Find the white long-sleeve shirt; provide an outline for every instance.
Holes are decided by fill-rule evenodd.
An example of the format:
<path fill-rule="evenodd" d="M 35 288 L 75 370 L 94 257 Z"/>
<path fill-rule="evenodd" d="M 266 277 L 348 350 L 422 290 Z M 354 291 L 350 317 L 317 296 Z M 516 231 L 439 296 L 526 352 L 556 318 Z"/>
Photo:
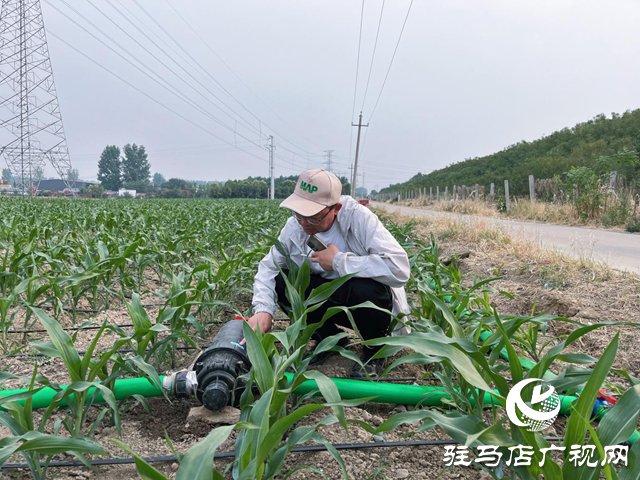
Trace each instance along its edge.
<path fill-rule="evenodd" d="M 349 196 L 342 196 L 340 200 L 342 206 L 335 220 L 345 241 L 348 251 L 336 253 L 333 263 L 333 269 L 340 277 L 354 273 L 356 277 L 369 278 L 391 287 L 393 295 L 393 315 L 410 312 L 404 287 L 410 276 L 410 266 L 407 253 L 380 221 L 376 215 Z M 275 280 L 279 272 L 276 263 L 283 269 L 286 265 L 286 257 L 273 245 L 269 252 L 261 261 L 255 278 L 253 299 L 254 313 L 267 312 L 273 315 L 275 311 L 277 300 L 275 289 Z M 299 266 L 305 261 L 310 261 L 309 254 L 310 249 L 306 244 L 309 238 L 296 219 L 291 217 L 280 233 L 279 240 L 288 256 Z M 407 329 L 398 327 L 393 335 L 408 333 Z"/>

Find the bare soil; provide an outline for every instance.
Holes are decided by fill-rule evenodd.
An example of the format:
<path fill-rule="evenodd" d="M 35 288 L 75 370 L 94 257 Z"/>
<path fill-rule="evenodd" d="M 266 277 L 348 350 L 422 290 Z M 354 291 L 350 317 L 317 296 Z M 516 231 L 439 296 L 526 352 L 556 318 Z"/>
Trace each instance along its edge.
<path fill-rule="evenodd" d="M 495 288 L 513 293 L 515 299 L 495 294 L 491 300 L 501 314 L 529 315 L 533 311 L 563 316 L 586 323 L 605 321 L 637 322 L 640 311 L 640 278 L 558 256 L 491 231 L 462 232 L 452 224 L 422 222 L 415 227 L 426 239 L 432 233 L 437 237 L 444 258 L 468 252 L 468 257 L 460 260 L 459 265 L 469 284 L 476 277 L 503 277 L 494 283 Z M 193 404 L 186 401 L 167 402 L 164 398 L 149 399 L 152 415 L 136 402 L 122 417 L 122 440 L 141 456 L 159 456 L 172 454 L 165 440 L 165 430 L 178 452 L 185 452 L 209 433 L 212 426 L 204 422 L 188 422 L 187 417 Z M 445 470 L 443 464 L 444 446 L 341 450 L 350 478 L 358 480 L 408 478 L 414 479 L 441 478 L 476 479 L 490 478 L 487 474 L 470 467 L 455 467 Z M 616 367 L 628 370 L 633 375 L 640 376 L 640 331 L 632 327 L 609 327 L 585 336 L 572 347 L 573 351 L 599 356 L 619 329 L 621 336 Z M 68 383 L 68 377 L 60 360 L 37 357 L 2 358 L 2 367 L 15 374 L 30 376 L 36 362 L 40 373 L 59 383 Z M 99 467 L 94 471 L 84 468 L 62 468 L 57 478 L 66 480 L 87 478 L 109 480 L 139 478 L 133 465 Z M 292 453 L 287 462 L 288 469 L 310 464 L 321 470 L 330 479 L 341 478 L 340 468 L 327 452 Z M 360 408 L 346 408 L 347 418 L 362 419 L 375 426 L 381 423 L 392 414 L 407 407 L 388 404 L 367 403 Z M 338 424 L 321 428 L 321 432 L 331 443 L 351 443 L 372 442 L 372 436 L 359 426 L 351 426 L 349 437 Z M 384 435 L 385 441 L 448 439 L 447 435 L 437 429 L 405 438 L 416 427 L 402 427 Z M 118 437 L 116 429 L 105 421 L 94 436 L 110 454 L 129 456 L 107 440 Z M 390 377 L 411 379 L 406 383 L 431 384 L 430 380 L 419 379 L 426 373 L 423 366 L 405 365 L 392 372 Z M 347 376 L 352 363 L 341 357 L 333 357 L 318 369 L 331 376 Z M 126 309 L 119 307 L 99 314 L 94 319 L 99 322 L 107 318 L 114 324 L 130 324 Z M 84 331 L 77 335 L 76 348 L 83 349 L 92 341 L 95 331 Z M 197 355 L 197 351 L 178 354 L 176 367 L 187 367 Z M 178 465 L 171 462 L 153 464 L 170 478 L 174 478 Z M 552 337 L 568 332 L 568 325 L 561 322 L 552 322 L 548 335 Z M 306 469 L 292 474 L 292 479 L 320 479 L 320 475 Z M 30 479 L 28 471 L 11 470 L 3 472 L 7 478 Z M 554 430 L 543 432 L 549 435 L 562 434 L 565 419 L 559 419 Z M 220 447 L 219 451 L 232 451 L 235 434 Z M 318 422 L 323 414 L 317 413 L 305 419 L 304 423 Z M 114 337 L 106 336 L 100 340 L 100 347 L 107 348 Z M 216 460 L 216 467 L 222 471 L 229 464 L 229 460 Z M 152 291 L 161 287 L 151 279 L 146 286 Z M 285 328 L 288 323 L 280 315 L 276 327 Z M 626 383 L 619 377 L 612 383 L 626 389 Z M 143 302 L 152 303 L 158 299 L 147 293 Z M 0 439 L 10 434 L 6 428 L 0 427 Z M 208 330 L 207 340 L 211 340 L 218 329 Z M 39 334 L 28 338 L 45 340 L 47 335 Z M 157 314 L 157 308 L 148 308 L 150 316 Z M 61 322 L 66 326 L 73 324 L 69 318 Z M 22 457 L 16 455 L 11 461 L 22 462 Z M 76 459 L 61 454 L 56 459 Z M 8 383 L 8 388 L 18 388 L 17 383 Z M 395 222 L 404 222 L 403 218 L 395 217 Z"/>

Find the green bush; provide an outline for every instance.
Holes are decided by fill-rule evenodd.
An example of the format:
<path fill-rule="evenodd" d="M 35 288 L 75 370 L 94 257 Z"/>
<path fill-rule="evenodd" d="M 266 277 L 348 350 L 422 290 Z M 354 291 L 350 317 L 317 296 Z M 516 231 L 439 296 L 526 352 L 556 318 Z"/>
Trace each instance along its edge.
<path fill-rule="evenodd" d="M 626 225 L 626 231 L 632 233 L 636 233 L 640 232 L 640 215 L 635 215 L 637 216 L 630 217 Z"/>

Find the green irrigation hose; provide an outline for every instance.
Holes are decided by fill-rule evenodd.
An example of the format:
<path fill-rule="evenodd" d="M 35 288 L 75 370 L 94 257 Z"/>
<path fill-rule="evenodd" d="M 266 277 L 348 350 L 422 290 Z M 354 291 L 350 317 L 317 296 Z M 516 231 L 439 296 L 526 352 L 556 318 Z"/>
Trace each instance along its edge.
<path fill-rule="evenodd" d="M 440 406 L 447 406 L 446 400 L 450 399 L 448 392 L 442 387 L 410 385 L 401 385 L 379 382 L 371 382 L 347 379 L 332 379 L 339 391 L 341 398 L 345 400 L 363 398 L 374 397 L 371 401 L 376 402 L 409 405 Z M 116 400 L 124 399 L 136 394 L 146 397 L 158 397 L 163 395 L 163 390 L 144 378 L 116 379 L 113 391 Z M 50 404 L 57 392 L 48 386 L 36 392 L 32 397 L 32 409 L 46 408 Z M 294 393 L 302 395 L 318 389 L 315 380 L 307 380 L 295 389 Z M 569 413 L 571 403 L 575 401 L 577 397 L 567 396 L 561 396 L 561 414 L 565 415 Z M 24 394 L 28 389 L 0 391 L 0 397 Z M 491 393 L 485 393 L 483 401 L 484 405 L 498 404 Z M 94 401 L 100 403 L 105 402 L 100 391 Z M 285 373 L 287 380 L 291 381 L 294 375 L 290 373 Z M 94 388 L 88 390 L 89 395 L 94 394 Z M 24 406 L 25 399 L 16 401 Z M 66 406 L 68 402 L 62 401 L 59 406 Z M 160 376 L 161 383 L 164 377 Z"/>
<path fill-rule="evenodd" d="M 439 406 L 448 406 L 443 401 L 451 398 L 443 387 L 408 385 L 401 385 L 379 382 L 368 382 L 359 380 L 341 379 L 332 379 L 339 391 L 341 398 L 346 400 L 351 399 L 374 397 L 371 401 L 377 402 L 410 405 Z M 158 397 L 163 395 L 162 388 L 158 387 L 145 378 L 132 378 L 115 380 L 113 391 L 116 400 L 128 398 L 135 394 L 147 397 Z M 45 387 L 37 392 L 32 397 L 32 408 L 38 409 L 48 407 L 58 391 L 49 387 Z M 318 389 L 315 380 L 308 380 L 301 384 L 293 393 L 302 395 Z M 572 396 L 560 396 L 561 404 L 560 414 L 569 415 L 571 411 L 571 405 L 577 398 Z M 28 389 L 0 391 L 0 397 L 7 397 L 26 393 Z M 496 404 L 495 397 L 489 393 L 485 393 L 484 400 L 484 405 Z M 633 444 L 640 436 L 636 430 L 629 440 Z M 98 392 L 95 401 L 100 403 L 104 402 L 101 392 Z M 285 373 L 288 381 L 292 380 L 293 374 Z M 88 390 L 89 395 L 94 394 L 94 387 Z M 16 401 L 24 406 L 25 399 Z M 66 406 L 66 401 L 62 401 L 59 406 Z M 160 376 L 161 383 L 164 377 Z M 0 410 L 4 410 L 1 405 Z"/>

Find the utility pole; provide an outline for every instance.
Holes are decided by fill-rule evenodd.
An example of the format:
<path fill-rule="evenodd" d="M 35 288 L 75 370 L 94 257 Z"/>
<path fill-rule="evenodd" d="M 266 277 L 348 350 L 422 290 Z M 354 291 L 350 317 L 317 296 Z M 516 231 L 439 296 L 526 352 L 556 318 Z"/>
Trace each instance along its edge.
<path fill-rule="evenodd" d="M 326 168 L 327 171 L 332 172 L 332 153 L 335 151 L 333 150 L 325 150 L 327 161 L 325 162 Z"/>
<path fill-rule="evenodd" d="M 369 124 L 363 125 L 362 122 L 362 112 L 360 112 L 358 125 L 352 123 L 352 127 L 358 126 L 358 130 L 356 147 L 355 156 L 355 162 L 353 174 L 353 180 L 351 188 L 351 195 L 354 199 L 356 196 L 356 185 L 358 162 L 359 153 L 359 149 L 361 134 L 361 127 L 369 127 Z"/>
<path fill-rule="evenodd" d="M 349 166 L 350 171 L 349 180 L 351 184 L 352 187 L 353 183 L 353 164 L 350 164 L 350 168 Z"/>
<path fill-rule="evenodd" d="M 269 151 L 269 161 L 270 183 L 270 194 L 269 196 L 272 201 L 275 197 L 274 196 L 274 153 L 275 148 L 273 142 L 273 135 L 270 135 L 270 143 L 266 145 Z"/>

